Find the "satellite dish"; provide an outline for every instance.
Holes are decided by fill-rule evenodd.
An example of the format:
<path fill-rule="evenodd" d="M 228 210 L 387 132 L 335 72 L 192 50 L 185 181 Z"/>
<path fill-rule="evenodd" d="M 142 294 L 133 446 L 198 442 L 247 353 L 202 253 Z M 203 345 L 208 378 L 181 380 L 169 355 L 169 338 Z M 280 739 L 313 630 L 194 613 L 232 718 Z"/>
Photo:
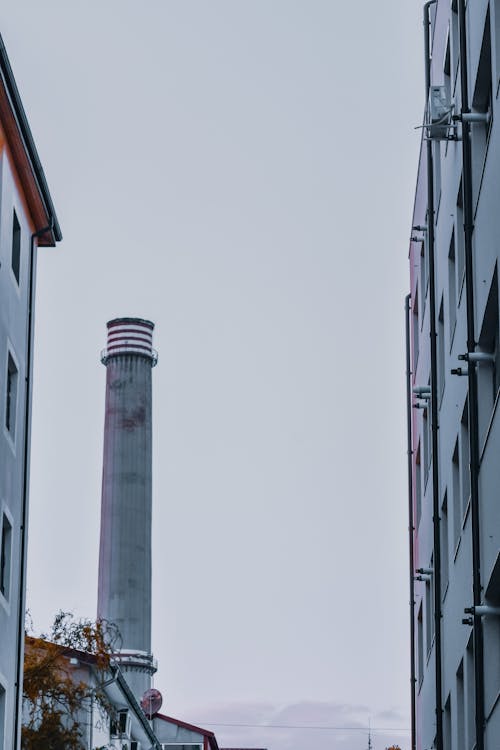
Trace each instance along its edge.
<path fill-rule="evenodd" d="M 155 714 L 160 710 L 163 701 L 161 693 L 156 688 L 151 688 L 145 692 L 140 702 L 141 707 L 148 719 L 152 719 Z"/>

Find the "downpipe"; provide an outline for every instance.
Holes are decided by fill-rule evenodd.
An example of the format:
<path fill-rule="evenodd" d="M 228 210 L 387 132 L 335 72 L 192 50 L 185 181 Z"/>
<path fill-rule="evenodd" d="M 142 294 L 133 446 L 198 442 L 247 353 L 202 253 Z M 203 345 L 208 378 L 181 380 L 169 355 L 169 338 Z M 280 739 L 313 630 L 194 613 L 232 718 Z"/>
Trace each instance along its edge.
<path fill-rule="evenodd" d="M 407 417 L 407 458 L 408 480 L 408 515 L 409 521 L 408 525 L 409 541 L 409 583 L 410 605 L 410 682 L 411 714 L 411 750 L 416 750 L 416 680 L 415 631 L 415 610 L 414 557 L 414 530 L 413 493 L 413 458 L 412 435 L 412 403 L 410 333 L 411 299 L 411 293 L 405 297 L 405 323 L 406 345 L 406 395 Z"/>
<path fill-rule="evenodd" d="M 472 618 L 474 649 L 475 710 L 476 750 L 484 750 L 484 727 L 485 719 L 484 696 L 484 649 L 482 621 L 478 609 L 481 605 L 482 587 L 481 582 L 480 547 L 479 472 L 479 441 L 478 418 L 477 358 L 475 337 L 472 236 L 474 225 L 472 189 L 471 150 L 470 128 L 471 124 L 468 87 L 466 16 L 465 0 L 458 0 L 460 49 L 462 138 L 463 173 L 462 178 L 464 223 L 465 275 L 467 322 L 467 356 L 469 440 L 471 503 L 473 613 Z"/>
<path fill-rule="evenodd" d="M 16 654 L 15 710 L 14 719 L 14 747 L 20 747 L 20 720 L 22 709 L 22 695 L 24 659 L 25 611 L 26 579 L 26 566 L 29 478 L 30 446 L 31 401 L 34 313 L 34 281 L 35 261 L 37 244 L 36 239 L 53 230 L 54 226 L 54 221 L 51 215 L 49 225 L 33 233 L 30 240 L 29 274 L 28 281 L 25 377 L 25 390 L 23 452 L 23 474 L 20 537 L 20 574 L 18 604 L 18 628 Z"/>
<path fill-rule="evenodd" d="M 427 179 L 427 233 L 429 261 L 429 301 L 430 323 L 430 350 L 431 372 L 430 379 L 432 466 L 433 524 L 434 582 L 435 688 L 436 750 L 443 750 L 442 663 L 441 614 L 441 565 L 439 480 L 438 407 L 437 346 L 436 313 L 435 245 L 434 226 L 434 176 L 432 146 L 432 141 L 427 138 L 426 145 Z M 431 72 L 430 41 L 430 8 L 438 0 L 430 0 L 423 5 L 425 68 L 425 119 L 427 123 L 427 114 Z"/>

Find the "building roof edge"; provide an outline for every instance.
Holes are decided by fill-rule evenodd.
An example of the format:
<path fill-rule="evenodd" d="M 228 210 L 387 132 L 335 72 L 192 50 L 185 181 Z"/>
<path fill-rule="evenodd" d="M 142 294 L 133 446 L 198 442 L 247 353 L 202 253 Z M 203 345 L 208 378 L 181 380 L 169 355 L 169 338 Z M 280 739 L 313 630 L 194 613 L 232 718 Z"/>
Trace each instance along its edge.
<path fill-rule="evenodd" d="M 62 240 L 62 234 L 43 169 L 34 141 L 10 63 L 2 37 L 0 33 L 0 73 L 5 85 L 5 90 L 9 98 L 9 103 L 27 156 L 31 165 L 40 196 L 44 204 L 47 215 L 52 223 L 51 235 L 54 243 Z M 37 227 L 38 231 L 44 227 Z"/>

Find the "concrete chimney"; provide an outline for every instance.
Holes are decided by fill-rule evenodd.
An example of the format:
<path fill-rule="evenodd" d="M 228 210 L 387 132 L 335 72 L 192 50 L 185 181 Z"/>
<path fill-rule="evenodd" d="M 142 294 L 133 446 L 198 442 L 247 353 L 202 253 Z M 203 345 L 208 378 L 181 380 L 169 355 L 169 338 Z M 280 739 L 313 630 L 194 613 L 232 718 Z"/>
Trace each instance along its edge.
<path fill-rule="evenodd" d="M 107 348 L 101 353 L 101 360 L 107 369 L 106 385 L 98 594 L 98 617 L 117 624 L 122 638 L 122 648 L 117 658 L 135 697 L 140 700 L 144 692 L 151 687 L 151 675 L 157 670 L 151 652 L 151 538 L 152 494 L 152 370 L 158 357 L 152 346 L 153 322 L 136 318 L 118 318 L 108 322 Z"/>

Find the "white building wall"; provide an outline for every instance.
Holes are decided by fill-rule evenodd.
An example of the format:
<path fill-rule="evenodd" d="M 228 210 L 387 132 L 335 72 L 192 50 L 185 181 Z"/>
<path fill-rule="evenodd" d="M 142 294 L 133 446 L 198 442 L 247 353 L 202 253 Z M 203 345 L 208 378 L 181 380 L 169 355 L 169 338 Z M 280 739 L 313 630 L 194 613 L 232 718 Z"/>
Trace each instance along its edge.
<path fill-rule="evenodd" d="M 443 303 L 443 324 L 437 323 L 438 351 L 443 350 L 444 389 L 438 393 L 439 413 L 439 488 L 440 506 L 446 498 L 446 512 L 441 508 L 442 569 L 442 652 L 445 750 L 471 750 L 475 742 L 473 665 L 471 647 L 472 627 L 463 624 L 464 608 L 472 606 L 472 544 L 467 455 L 467 429 L 461 421 L 467 398 L 467 378 L 450 375 L 450 369 L 467 365 L 457 357 L 467 351 L 465 286 L 461 275 L 457 273 L 463 227 L 457 200 L 462 172 L 462 143 L 451 141 L 433 145 L 435 165 L 435 206 L 436 314 Z M 492 121 L 486 145 L 486 125 L 473 125 L 472 148 L 475 220 L 473 240 L 476 339 L 480 336 L 495 268 L 500 266 L 500 0 L 476 0 L 467 7 L 469 97 L 472 102 L 476 86 L 485 23 L 489 11 L 491 42 L 491 92 Z M 500 571 L 497 567 L 500 544 L 500 410 L 497 391 L 493 391 L 491 365 L 479 365 L 480 440 L 481 466 L 479 475 L 481 526 L 481 570 L 485 595 L 500 605 Z M 416 582 L 415 623 L 418 643 L 418 614 L 422 607 L 423 653 L 416 657 L 423 670 L 417 677 L 417 748 L 433 748 L 436 728 L 435 713 L 435 647 L 425 582 Z M 449 0 L 439 0 L 434 21 L 431 80 L 432 85 L 447 84 L 460 112 L 460 84 L 457 17 Z M 420 470 L 414 464 L 414 481 L 421 480 L 422 512 L 415 536 L 416 568 L 430 568 L 433 564 L 432 466 L 421 453 L 426 440 L 424 410 L 413 410 L 414 463 L 420 443 Z M 413 341 L 413 385 L 427 385 L 430 377 L 429 312 L 428 287 L 423 282 L 421 243 L 413 241 L 410 248 L 412 306 L 419 314 L 413 331 L 418 331 L 418 341 Z M 500 618 L 484 618 L 486 750 L 497 750 L 500 745 Z M 424 142 L 419 168 L 413 225 L 426 224 L 426 174 Z M 444 69 L 448 44 L 450 64 L 449 76 Z M 459 468 L 454 460 L 454 451 L 458 441 Z M 449 256 L 451 247 L 455 254 L 455 270 Z"/>
<path fill-rule="evenodd" d="M 21 559 L 21 517 L 23 493 L 24 426 L 25 420 L 25 392 L 29 258 L 31 235 L 31 228 L 15 178 L 6 148 L 0 153 L 0 547 L 4 541 L 4 550 L 0 549 L 4 567 L 3 594 L 0 590 L 0 684 L 4 692 L 3 744 L 0 735 L 0 747 L 9 750 L 15 747 L 14 738 L 16 663 L 19 622 L 20 572 L 26 561 Z M 17 384 L 15 401 L 10 410 L 11 430 L 6 425 L 8 366 L 9 354 L 17 368 Z M 14 209 L 20 226 L 21 244 L 19 278 L 18 284 L 12 269 L 13 214 Z M 6 519 L 11 528 L 10 542 L 2 532 Z"/>

